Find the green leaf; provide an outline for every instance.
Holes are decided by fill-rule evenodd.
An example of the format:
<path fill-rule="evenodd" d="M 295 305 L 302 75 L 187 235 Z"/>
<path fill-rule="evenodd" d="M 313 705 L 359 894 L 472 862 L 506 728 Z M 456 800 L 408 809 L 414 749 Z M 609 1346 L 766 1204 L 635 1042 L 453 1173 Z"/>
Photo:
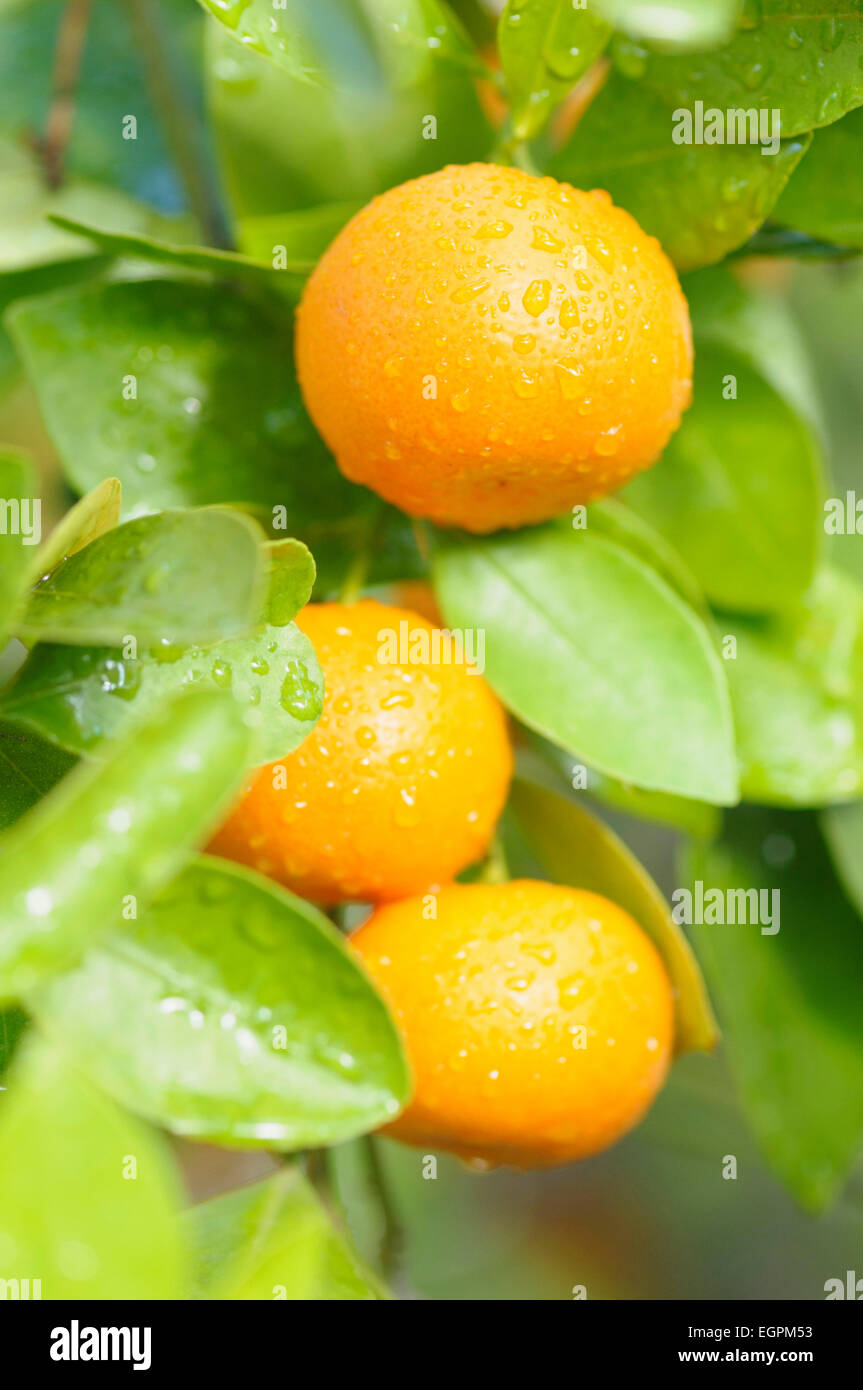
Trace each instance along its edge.
<path fill-rule="evenodd" d="M 589 510 L 589 526 L 593 532 L 608 539 L 629 550 L 657 572 L 664 581 L 677 591 L 688 604 L 697 610 L 705 610 L 706 604 L 702 589 L 676 548 L 677 537 L 672 544 L 619 496 L 612 496 L 592 504 Z"/>
<path fill-rule="evenodd" d="M 37 578 L 48 574 L 64 561 L 115 527 L 119 523 L 122 488 L 118 478 L 109 477 L 95 487 L 66 513 L 37 553 L 33 567 Z"/>
<path fill-rule="evenodd" d="M 92 244 L 77 233 L 52 223 L 48 218 L 52 214 L 71 219 L 94 222 L 117 232 L 158 232 L 171 226 L 170 222 L 116 189 L 71 178 L 57 191 L 47 187 L 35 162 L 15 141 L 0 137 L 0 204 L 4 209 L 0 240 L 0 273 L 95 255 Z"/>
<path fill-rule="evenodd" d="M 35 496 L 36 482 L 34 470 L 29 460 L 20 454 L 0 449 L 0 649 L 4 645 L 7 635 L 14 629 L 26 602 L 25 596 L 33 567 L 35 552 L 33 546 L 41 537 L 41 501 Z"/>
<path fill-rule="evenodd" d="M 0 723 L 0 830 L 4 830 L 34 806 L 75 764 L 75 758 L 31 733 L 6 723 Z"/>
<path fill-rule="evenodd" d="M 186 1216 L 193 1248 L 194 1295 L 200 1298 L 242 1300 L 380 1300 L 388 1296 L 371 1270 L 367 1268 L 335 1228 L 312 1188 L 296 1168 L 287 1168 L 270 1178 L 195 1206 Z"/>
<path fill-rule="evenodd" d="M 592 0 L 592 4 L 601 15 L 616 28 L 636 38 L 659 41 L 674 48 L 708 48 L 733 36 L 743 0 Z"/>
<path fill-rule="evenodd" d="M 3 1080 L 21 1039 L 29 1025 L 28 1015 L 16 1005 L 6 1008 L 0 1008 L 0 1091 L 5 1090 Z"/>
<path fill-rule="evenodd" d="M 808 423 L 742 355 L 726 347 L 696 341 L 693 403 L 658 464 L 631 481 L 622 498 L 678 549 L 712 603 L 735 611 L 763 613 L 792 606 L 812 582 L 819 547 L 822 482 L 819 444 Z M 729 377 L 734 377 L 736 396 L 727 399 Z"/>
<path fill-rule="evenodd" d="M 859 982 L 863 968 L 863 938 L 859 918 L 840 893 L 812 817 L 744 808 L 728 817 L 725 836 L 717 845 L 693 850 L 687 877 L 720 891 L 753 889 L 781 895 L 763 900 L 779 931 L 764 926 L 768 913 L 759 913 L 762 924 L 695 925 L 691 932 L 717 1006 L 732 1066 L 750 1122 L 771 1166 L 804 1206 L 817 1212 L 833 1201 L 863 1145 L 863 1017 L 859 1005 Z"/>
<path fill-rule="evenodd" d="M 691 609 L 660 578 L 633 555 L 605 539 L 553 525 L 480 540 L 443 537 L 435 557 L 435 588 L 451 626 L 486 631 L 486 677 L 506 704 L 526 724 L 608 775 L 642 786 L 724 805 L 737 797 L 730 712 L 724 674 L 705 627 Z"/>
<path fill-rule="evenodd" d="M 499 52 L 509 94 L 514 135 L 520 140 L 530 139 L 542 129 L 554 108 L 566 95 L 601 54 L 611 35 L 611 25 L 584 9 L 576 9 L 570 0 L 508 0 L 500 20 L 498 35 Z"/>
<path fill-rule="evenodd" d="M 291 260 L 311 262 L 315 264 L 339 231 L 364 206 L 360 201 L 331 203 L 284 213 L 238 218 L 236 229 L 239 244 L 246 254 L 261 260 L 271 259 L 280 253 Z"/>
<path fill-rule="evenodd" d="M 91 241 L 104 252 L 113 256 L 128 257 L 210 273 L 223 279 L 245 280 L 260 286 L 285 292 L 297 299 L 307 275 L 313 267 L 313 262 L 296 262 L 277 267 L 274 263 L 210 247 L 180 245 L 141 235 L 109 232 L 90 224 L 54 215 L 51 219 L 54 224 Z"/>
<path fill-rule="evenodd" d="M 10 1077 L 10 1093 L 0 1112 L 0 1279 L 30 1279 L 40 1279 L 42 1299 L 97 1300 L 173 1299 L 179 1297 L 185 1281 L 185 1260 L 179 1225 L 180 1183 L 165 1145 L 150 1130 L 126 1115 L 88 1085 L 54 1050 L 39 1042 L 25 1048 Z"/>
<path fill-rule="evenodd" d="M 777 805 L 819 806 L 859 796 L 863 780 L 863 591 L 838 571 L 825 570 L 796 612 L 767 621 L 723 614 L 718 620 L 720 635 L 737 637 L 737 655 L 725 663 L 737 729 L 743 793 L 748 800 Z"/>
<path fill-rule="evenodd" d="M 781 195 L 771 214 L 775 220 L 817 238 L 844 246 L 863 248 L 863 179 L 860 172 L 863 161 L 863 109 L 857 109 L 816 134 L 806 156 Z"/>
<path fill-rule="evenodd" d="M 399 86 L 413 85 L 432 62 L 451 61 L 470 67 L 476 64 L 470 45 L 447 8 L 437 0 L 378 0 L 358 7 L 373 36 L 385 51 L 384 64 Z M 321 65 L 320 42 L 304 0 L 291 0 L 274 12 L 271 0 L 199 0 L 203 7 L 225 26 L 226 31 L 247 51 L 258 52 L 292 78 L 303 82 L 325 84 L 329 75 Z"/>
<path fill-rule="evenodd" d="M 781 133 L 786 138 L 831 123 L 863 101 L 863 13 L 845 0 L 747 0 L 742 25 L 731 42 L 709 52 L 690 56 L 662 53 L 621 39 L 611 53 L 630 76 L 637 75 L 646 88 L 660 95 L 669 108 L 691 108 L 700 100 L 706 108 L 776 110 L 781 114 Z"/>
<path fill-rule="evenodd" d="M 232 503 L 284 508 L 292 535 L 299 534 L 301 524 L 320 521 L 332 527 L 374 503 L 370 494 L 345 480 L 324 448 L 304 410 L 294 370 L 290 320 L 283 307 L 273 315 L 219 286 L 170 280 L 88 286 L 15 305 L 7 319 L 38 396 L 45 420 L 72 486 L 84 492 L 111 473 L 122 479 L 124 506 L 133 513 L 181 506 Z M 123 380 L 135 396 L 124 399 Z"/>
<path fill-rule="evenodd" d="M 641 820 L 656 822 L 682 830 L 698 839 L 709 839 L 715 836 L 721 819 L 718 808 L 701 801 L 675 796 L 664 792 L 648 791 L 610 777 L 578 762 L 562 749 L 529 730 L 521 728 L 518 734 L 518 766 L 528 780 L 548 784 L 552 790 L 560 791 L 561 784 L 569 790 L 583 790 L 587 796 L 603 805 Z"/>
<path fill-rule="evenodd" d="M 486 158 L 494 136 L 481 112 L 474 81 L 464 61 L 440 61 L 448 40 L 438 33 L 441 9 L 423 0 L 365 0 L 329 7 L 323 16 L 316 0 L 294 0 L 282 23 L 300 24 L 310 62 L 322 79 L 315 85 L 278 67 L 258 53 L 238 45 L 222 25 L 209 24 L 207 52 L 209 101 L 230 206 L 237 218 L 268 216 L 338 201 L 363 203 L 389 187 L 447 164 Z M 272 7 L 262 0 L 258 13 L 273 16 Z M 302 139 L 291 138 L 291 132 L 302 131 Z M 441 48 L 428 46 L 443 37 Z"/>
<path fill-rule="evenodd" d="M 161 642 L 130 657 L 118 648 L 39 643 L 0 698 L 0 712 L 19 726 L 32 730 L 73 753 L 97 751 L 102 740 L 124 736 L 184 688 L 230 690 L 241 710 L 244 724 L 255 733 L 256 761 L 265 764 L 292 752 L 315 726 L 323 705 L 323 679 L 311 642 L 290 620 L 310 597 L 315 568 L 306 548 L 293 540 L 267 546 L 273 565 L 267 608 L 270 618 L 245 636 L 226 640 L 204 649 Z"/>
<path fill-rule="evenodd" d="M 696 342 L 696 351 L 699 344 L 725 348 L 745 358 L 773 387 L 791 408 L 808 420 L 818 434 L 825 432 L 810 353 L 799 327 L 784 298 L 755 289 L 723 266 L 704 269 L 686 276 L 682 284 L 688 301 Z"/>
<path fill-rule="evenodd" d="M 611 828 L 575 802 L 534 783 L 518 779 L 513 784 L 509 807 L 520 833 L 553 881 L 599 893 L 627 911 L 648 935 L 662 957 L 672 983 L 675 1002 L 675 1046 L 677 1053 L 711 1050 L 717 1042 L 717 1030 L 701 975 L 683 932 L 672 920 L 670 907 L 649 874 Z"/>
<path fill-rule="evenodd" d="M 213 508 L 141 517 L 100 536 L 67 559 L 35 588 L 17 630 L 27 641 L 124 645 L 131 635 L 138 643 L 212 642 L 247 631 L 260 612 L 266 577 L 257 527 L 249 518 L 225 509 Z"/>
<path fill-rule="evenodd" d="M 116 745 L 104 763 L 78 767 L 0 839 L 0 856 L 3 866 L 0 901 L 0 999 L 22 996 L 45 976 L 72 963 L 98 931 L 121 921 L 124 910 L 142 906 L 177 870 L 187 851 L 213 830 L 238 790 L 249 758 L 249 737 L 230 698 L 202 691 L 171 703 L 147 724 Z"/>
<path fill-rule="evenodd" d="M 765 157 L 759 145 L 741 144 L 714 145 L 675 143 L 672 138 L 674 106 L 636 82 L 614 72 L 584 115 L 567 145 L 549 159 L 546 172 L 582 188 L 602 187 L 609 191 L 614 201 L 628 210 L 646 231 L 657 236 L 674 263 L 683 271 L 716 262 L 747 240 L 766 218 L 809 143 L 809 135 L 782 140 L 777 153 Z M 727 105 L 739 106 L 739 92 Z"/>
<path fill-rule="evenodd" d="M 828 848 L 833 865 L 849 899 L 863 917 L 863 801 L 856 801 L 847 805 L 830 807 L 823 811 L 819 818 L 820 827 Z"/>
<path fill-rule="evenodd" d="M 30 997 L 44 1028 L 62 1041 L 107 1091 L 127 1106 L 179 1134 L 218 1143 L 286 1150 L 332 1143 L 375 1128 L 395 1114 L 408 1097 L 408 1077 L 399 1039 L 385 1006 L 338 933 L 316 909 L 247 869 L 206 856 L 195 861 L 136 919 L 125 921 L 93 948 L 78 967 Z"/>

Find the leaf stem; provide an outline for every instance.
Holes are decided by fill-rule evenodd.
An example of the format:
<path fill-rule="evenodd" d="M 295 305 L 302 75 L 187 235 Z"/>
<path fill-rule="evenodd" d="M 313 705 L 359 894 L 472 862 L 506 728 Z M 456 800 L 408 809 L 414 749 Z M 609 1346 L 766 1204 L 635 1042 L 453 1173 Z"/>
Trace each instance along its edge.
<path fill-rule="evenodd" d="M 154 106 L 186 194 L 190 208 L 208 245 L 223 249 L 233 249 L 224 218 L 215 180 L 210 169 L 198 116 L 174 73 L 166 30 L 155 0 L 122 0 L 147 81 Z"/>

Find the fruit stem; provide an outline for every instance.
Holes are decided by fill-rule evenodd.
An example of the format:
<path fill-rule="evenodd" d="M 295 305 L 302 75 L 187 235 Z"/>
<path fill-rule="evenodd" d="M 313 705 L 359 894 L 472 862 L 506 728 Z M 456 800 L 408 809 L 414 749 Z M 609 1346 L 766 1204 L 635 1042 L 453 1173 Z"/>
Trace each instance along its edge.
<path fill-rule="evenodd" d="M 359 540 L 356 552 L 347 571 L 338 597 L 341 603 L 350 604 L 357 600 L 365 584 L 374 550 L 384 519 L 384 506 L 380 502 L 369 514 L 368 520 Z"/>
<path fill-rule="evenodd" d="M 509 881 L 511 877 L 504 849 L 500 839 L 497 835 L 491 842 L 488 854 L 480 872 L 477 877 L 477 881 L 488 884 L 504 883 Z"/>

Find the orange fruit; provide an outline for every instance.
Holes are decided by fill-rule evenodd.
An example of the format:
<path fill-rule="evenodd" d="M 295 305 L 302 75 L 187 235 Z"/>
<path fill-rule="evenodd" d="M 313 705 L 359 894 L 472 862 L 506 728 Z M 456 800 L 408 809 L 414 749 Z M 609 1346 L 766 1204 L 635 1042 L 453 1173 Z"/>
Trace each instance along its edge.
<path fill-rule="evenodd" d="M 647 935 L 625 911 L 593 892 L 524 879 L 497 885 L 451 885 L 436 895 L 436 917 L 429 917 L 429 900 L 417 898 L 378 908 L 350 940 L 389 1004 L 402 1034 L 415 1079 L 415 1099 L 387 1132 L 415 1146 L 443 1149 L 488 1165 L 508 1163 L 525 1168 L 549 1166 L 587 1157 L 608 1147 L 641 1118 L 664 1081 L 670 1061 L 673 1032 L 672 989 L 663 964 Z"/>
<path fill-rule="evenodd" d="M 484 679 L 463 665 L 434 663 L 434 628 L 417 613 L 367 600 L 351 605 L 324 603 L 306 607 L 295 620 L 313 644 L 324 675 L 325 699 L 321 720 L 297 750 L 263 770 L 210 844 L 211 851 L 255 868 L 303 896 L 324 903 L 397 899 L 446 881 L 485 852 L 505 800 L 513 765 L 504 712 Z"/>
<path fill-rule="evenodd" d="M 306 285 L 296 325 L 297 368 L 306 406 L 344 473 L 414 515 L 480 532 L 543 520 L 614 491 L 660 456 L 691 396 L 692 346 L 687 305 L 673 267 L 659 245 L 601 190 L 588 192 L 509 168 L 480 163 L 444 169 L 386 191 L 353 218 L 326 251 Z"/>

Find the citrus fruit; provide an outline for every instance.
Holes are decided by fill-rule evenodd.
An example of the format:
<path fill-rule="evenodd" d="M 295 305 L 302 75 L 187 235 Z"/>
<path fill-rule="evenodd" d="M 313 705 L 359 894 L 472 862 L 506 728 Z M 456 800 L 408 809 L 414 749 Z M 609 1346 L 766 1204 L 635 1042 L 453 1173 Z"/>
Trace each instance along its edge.
<path fill-rule="evenodd" d="M 324 603 L 305 607 L 295 621 L 313 644 L 324 675 L 325 699 L 320 722 L 295 752 L 262 770 L 209 847 L 216 853 L 249 865 L 306 897 L 323 903 L 400 898 L 446 881 L 484 853 L 505 800 L 513 763 L 503 709 L 482 677 L 463 664 L 444 663 L 440 632 L 415 612 L 366 600 L 354 604 Z"/>
<path fill-rule="evenodd" d="M 350 941 L 388 1002 L 402 1034 L 415 1079 L 415 1098 L 387 1132 L 416 1146 L 443 1149 L 486 1164 L 508 1163 L 525 1168 L 548 1166 L 594 1155 L 614 1142 L 644 1114 L 664 1080 L 672 1051 L 673 1013 L 671 985 L 657 951 L 638 924 L 621 908 L 593 892 L 523 879 L 496 885 L 450 885 L 432 899 L 416 898 L 378 908 Z"/>
<path fill-rule="evenodd" d="M 331 244 L 308 281 L 297 316 L 297 368 L 306 406 L 344 473 L 414 515 L 477 532 L 540 521 L 615 490 L 659 457 L 691 395 L 692 348 L 688 309 L 673 268 L 658 243 L 600 189 L 588 192 L 516 170 L 480 163 L 446 168 L 386 191 L 355 216 Z"/>

